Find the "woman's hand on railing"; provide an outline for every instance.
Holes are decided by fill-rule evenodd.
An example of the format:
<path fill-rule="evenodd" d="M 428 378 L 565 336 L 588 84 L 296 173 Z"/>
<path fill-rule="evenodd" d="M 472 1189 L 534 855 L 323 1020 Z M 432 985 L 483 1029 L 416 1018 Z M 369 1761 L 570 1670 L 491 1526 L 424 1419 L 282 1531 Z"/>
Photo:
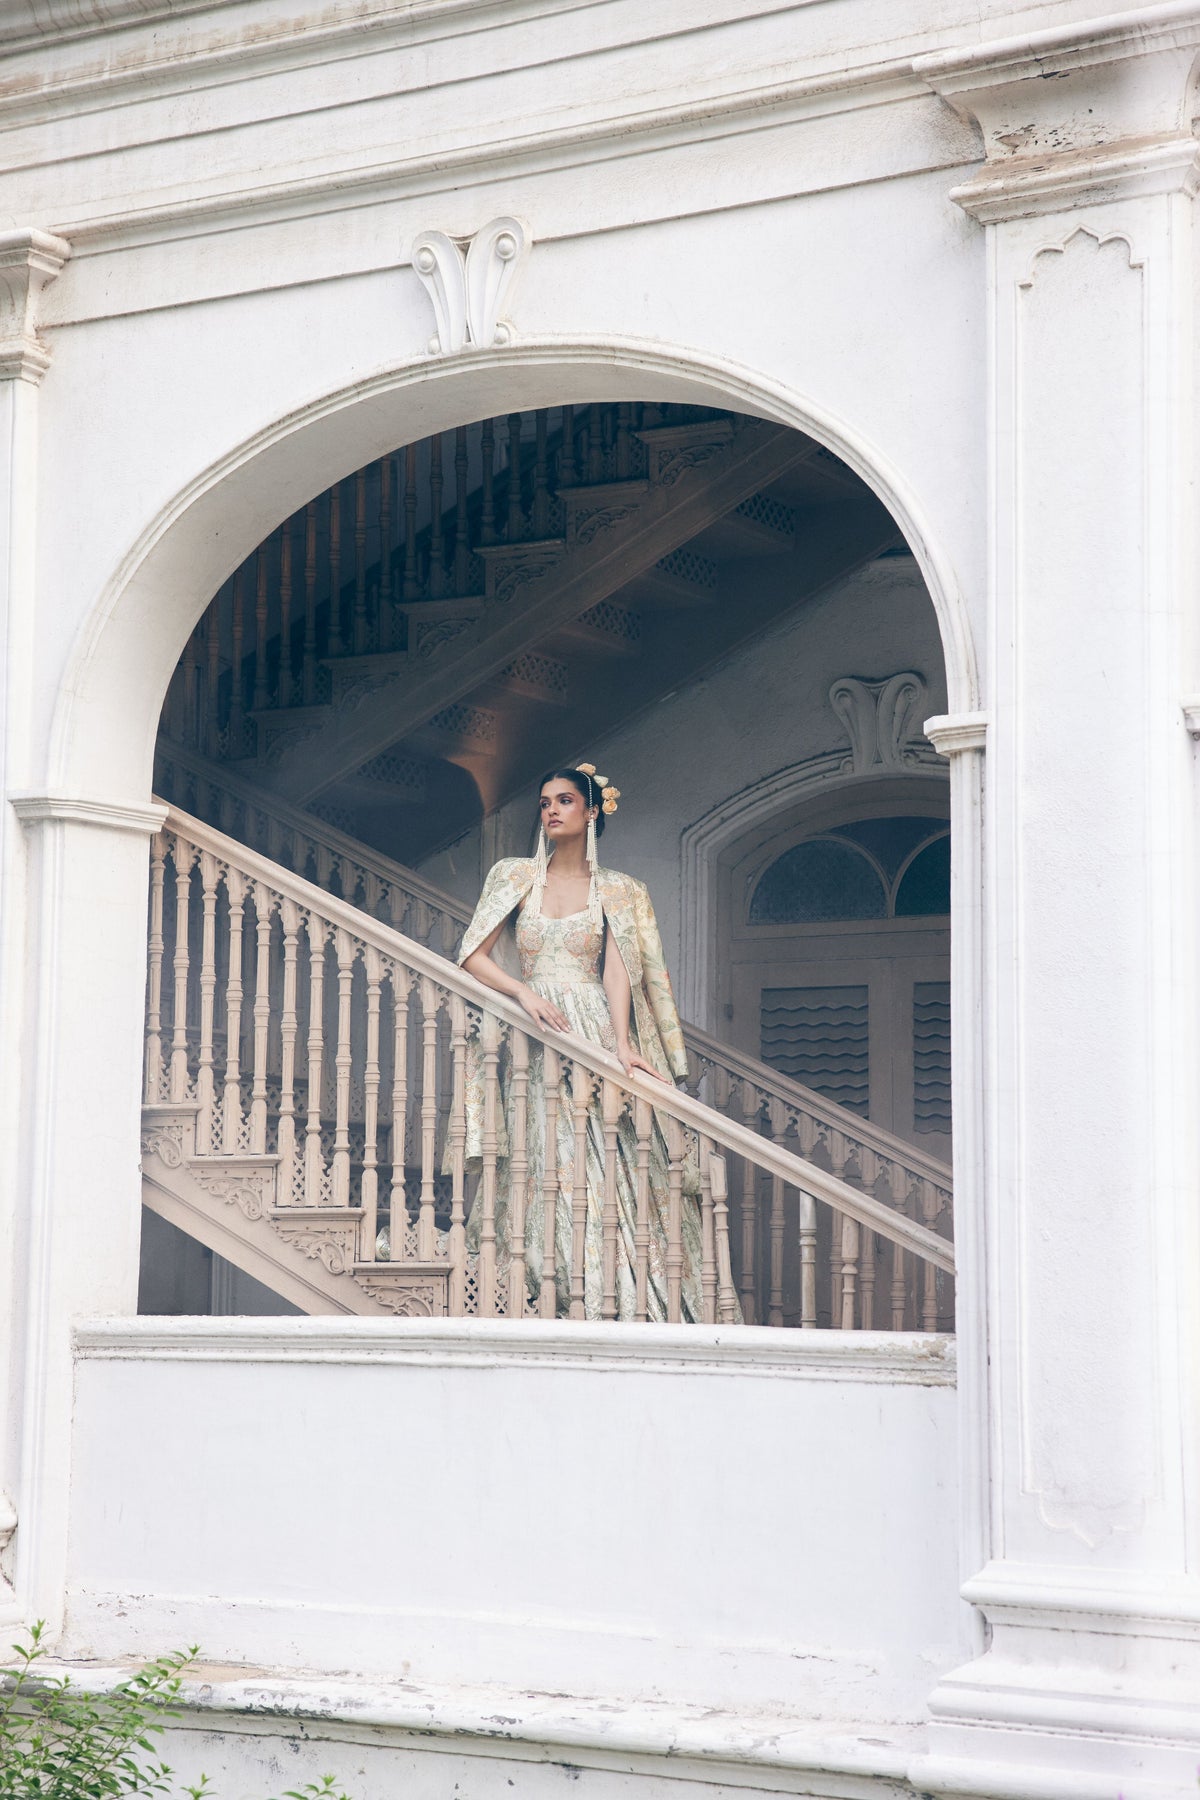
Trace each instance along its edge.
<path fill-rule="evenodd" d="M 528 986 L 522 985 L 516 990 L 515 997 L 523 1009 L 538 1026 L 558 1032 L 570 1032 L 570 1023 L 559 1009 Z"/>
<path fill-rule="evenodd" d="M 624 1071 L 627 1075 L 636 1071 L 645 1073 L 660 1081 L 667 1080 L 664 1076 L 638 1053 L 633 1048 L 631 1043 L 627 1042 L 617 1044 L 616 1053 Z"/>

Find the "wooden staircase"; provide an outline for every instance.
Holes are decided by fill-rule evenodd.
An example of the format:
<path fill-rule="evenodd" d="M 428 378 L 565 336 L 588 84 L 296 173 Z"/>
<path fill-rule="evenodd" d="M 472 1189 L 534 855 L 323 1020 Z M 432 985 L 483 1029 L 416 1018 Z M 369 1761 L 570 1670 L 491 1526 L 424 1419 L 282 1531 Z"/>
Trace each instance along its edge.
<path fill-rule="evenodd" d="M 180 661 L 164 713 L 164 737 L 337 824 L 353 821 L 379 846 L 409 863 L 450 841 L 581 741 L 638 712 L 897 540 L 894 522 L 869 492 L 811 439 L 761 420 L 690 409 L 612 404 L 486 421 L 400 450 L 328 489 L 272 534 L 213 600 Z"/>
<path fill-rule="evenodd" d="M 377 1310 L 382 1303 L 369 1290 L 375 1271 L 349 1291 L 341 1277 L 355 1268 L 354 1234 L 344 1210 L 321 1210 L 328 1194 L 295 1186 L 282 1205 L 264 1200 L 264 1181 L 274 1180 L 272 1160 L 252 1162 L 247 1126 L 221 1131 L 226 1154 L 245 1161 L 211 1165 L 212 1143 L 199 1144 L 186 1107 L 182 1116 L 168 1108 L 174 1131 L 186 1141 L 178 1179 L 167 1180 L 158 1161 L 147 1164 L 147 1205 L 306 1310 Z M 208 760 L 161 744 L 157 769 L 158 791 L 256 852 L 255 867 L 272 869 L 274 881 L 300 878 L 440 957 L 452 954 L 469 910 L 419 875 Z M 693 1097 L 737 1128 L 793 1156 L 797 1152 L 841 1183 L 947 1242 L 952 1228 L 951 1172 L 946 1165 L 694 1027 L 685 1025 Z M 885 1238 L 868 1232 L 852 1256 L 825 1210 L 814 1211 L 810 1249 L 821 1261 L 822 1318 L 849 1325 L 885 1318 L 896 1329 L 906 1321 L 933 1330 L 952 1322 L 933 1263 L 907 1268 Z M 738 1238 L 731 1251 L 741 1312 L 748 1323 L 805 1323 L 793 1213 L 797 1200 L 777 1173 L 764 1184 L 746 1159 L 733 1157 L 729 1206 Z M 410 1194 L 421 1187 L 443 1231 L 451 1222 L 433 1165 L 424 1179 L 416 1166 L 402 1171 L 401 1188 Z M 273 1225 L 289 1246 L 278 1280 L 266 1272 Z M 359 1181 L 364 1168 L 358 1125 L 348 1126 L 349 1169 Z M 248 1077 L 238 1072 L 238 1119 L 249 1120 L 253 1097 Z M 214 1190 L 222 1200 L 252 1214 L 253 1233 L 211 1200 Z M 161 1119 L 147 1090 L 152 1142 L 161 1147 Z M 308 1102 L 305 1073 L 294 1079 L 300 1113 Z M 887 1306 L 874 1292 L 887 1264 Z M 239 1253 L 230 1233 L 242 1230 L 248 1246 Z M 416 1265 L 425 1262 L 414 1237 L 409 1247 Z M 214 1021 L 214 1062 L 224 1042 Z M 164 1099 L 161 1079 L 153 1091 L 155 1102 Z"/>

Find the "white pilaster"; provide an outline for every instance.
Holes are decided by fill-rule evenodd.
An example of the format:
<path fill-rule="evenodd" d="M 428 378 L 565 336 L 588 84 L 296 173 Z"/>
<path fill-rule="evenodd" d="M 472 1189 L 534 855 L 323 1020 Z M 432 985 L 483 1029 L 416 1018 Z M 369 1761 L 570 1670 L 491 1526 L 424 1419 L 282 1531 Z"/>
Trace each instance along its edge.
<path fill-rule="evenodd" d="M 72 1399 L 71 1325 L 87 1314 L 128 1315 L 136 1310 L 140 1215 L 138 1203 L 139 1101 L 148 837 L 164 820 L 165 808 L 52 795 L 17 795 L 11 806 L 28 836 L 28 906 L 25 1079 L 18 1163 L 17 1298 L 10 1320 L 18 1351 L 16 1389 L 20 1397 L 14 1580 L 17 1604 L 27 1615 L 57 1619 L 64 1573 L 70 1475 L 69 1438 Z M 79 1020 L 103 1021 L 104 1055 L 96 1057 L 96 1032 L 72 1027 Z"/>
<path fill-rule="evenodd" d="M 28 229 L 0 235 L 0 796 L 29 779 L 31 671 L 36 614 L 37 428 L 38 387 L 50 363 L 50 349 L 37 337 L 37 307 L 42 290 L 60 271 L 70 252 L 65 241 Z M 18 1172 L 28 1046 L 25 1000 L 27 873 L 24 836 L 9 805 L 0 804 L 0 1241 L 9 1247 L 18 1241 L 21 1199 Z M 10 1404 L 0 1414 L 0 1573 L 0 1610 L 12 1604 L 13 1515 L 19 1479 L 21 1425 L 18 1406 Z M 22 1356 L 17 1319 L 23 1280 L 19 1256 L 0 1257 L 0 1394 L 12 1397 L 19 1387 Z"/>
<path fill-rule="evenodd" d="M 989 1554 L 963 1590 L 987 1620 L 989 1648 L 934 1690 L 931 1750 L 915 1777 L 931 1793 L 1099 1800 L 1189 1792 L 1200 1760 L 1200 1578 L 1195 1564 L 1198 1267 L 1195 1218 L 1197 1034 L 1193 772 L 1181 705 L 1198 687 L 1193 634 L 1193 218 L 1198 149 L 1190 134 L 1191 72 L 1200 48 L 1200 7 L 1175 5 L 922 62 L 926 79 L 981 127 L 988 162 L 954 197 L 987 231 L 990 318 L 991 572 L 985 862 L 987 1065 L 982 1105 L 987 1378 L 976 1385 L 981 1469 L 990 1473 Z"/>

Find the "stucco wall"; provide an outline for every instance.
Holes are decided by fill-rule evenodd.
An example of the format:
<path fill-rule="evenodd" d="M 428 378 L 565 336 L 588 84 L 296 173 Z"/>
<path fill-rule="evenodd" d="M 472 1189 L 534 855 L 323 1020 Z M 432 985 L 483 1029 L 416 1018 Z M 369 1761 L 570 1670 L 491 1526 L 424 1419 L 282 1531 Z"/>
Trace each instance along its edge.
<path fill-rule="evenodd" d="M 207 1658 L 286 1671 L 318 1668 L 380 1678 L 662 1700 L 746 1710 L 781 1705 L 809 1717 L 916 1719 L 931 1681 L 964 1650 L 957 1564 L 953 1350 L 946 1340 L 750 1329 L 302 1319 L 261 1321 L 141 1321 L 84 1331 L 77 1374 L 67 1643 L 70 1653 L 114 1657 L 196 1640 Z"/>

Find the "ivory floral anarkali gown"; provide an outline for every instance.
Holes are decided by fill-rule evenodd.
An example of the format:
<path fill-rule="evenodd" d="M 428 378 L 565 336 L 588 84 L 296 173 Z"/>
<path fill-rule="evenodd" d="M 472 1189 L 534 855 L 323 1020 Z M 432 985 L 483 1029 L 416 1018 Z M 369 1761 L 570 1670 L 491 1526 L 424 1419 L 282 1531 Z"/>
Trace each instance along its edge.
<path fill-rule="evenodd" d="M 632 1008 L 631 1036 L 641 1055 L 666 1077 L 687 1074 L 686 1054 L 649 896 L 643 884 L 614 871 L 599 870 L 596 883 L 604 916 L 598 921 L 586 910 L 562 919 L 549 918 L 527 903 L 534 882 L 532 859 L 508 859 L 493 867 L 459 953 L 460 963 L 517 907 L 516 942 L 522 980 L 562 1011 L 573 1033 L 614 1054 L 617 1040 L 601 975 L 605 919 L 630 976 Z M 528 1293 L 535 1298 L 541 1294 L 545 1232 L 545 1119 L 543 1054 L 539 1044 L 531 1042 L 527 1112 L 529 1168 L 524 1234 Z M 636 1318 L 637 1135 L 628 1111 L 621 1115 L 617 1135 L 617 1317 Z M 588 1107 L 586 1146 L 587 1198 L 584 1263 L 584 1311 L 588 1320 L 602 1317 L 603 1264 L 604 1126 L 599 1098 L 594 1096 Z M 666 1319 L 669 1177 L 666 1143 L 656 1120 L 650 1142 L 647 1310 L 651 1321 Z M 555 1219 L 557 1314 L 568 1313 L 573 1236 L 571 1207 L 575 1148 L 567 1073 L 557 1115 L 557 1143 L 549 1149 L 558 1173 Z M 682 1316 L 685 1321 L 701 1320 L 702 1229 L 693 1168 L 682 1201 Z M 497 1175 L 495 1216 L 498 1262 L 506 1264 L 509 1242 L 510 1175 L 507 1153 L 514 1127 L 512 1083 L 503 1079 L 504 1125 Z M 475 1058 L 467 1095 L 469 1165 L 480 1155 L 483 1098 L 481 1065 Z M 468 1223 L 468 1245 L 478 1248 L 480 1206 L 477 1198 Z"/>

